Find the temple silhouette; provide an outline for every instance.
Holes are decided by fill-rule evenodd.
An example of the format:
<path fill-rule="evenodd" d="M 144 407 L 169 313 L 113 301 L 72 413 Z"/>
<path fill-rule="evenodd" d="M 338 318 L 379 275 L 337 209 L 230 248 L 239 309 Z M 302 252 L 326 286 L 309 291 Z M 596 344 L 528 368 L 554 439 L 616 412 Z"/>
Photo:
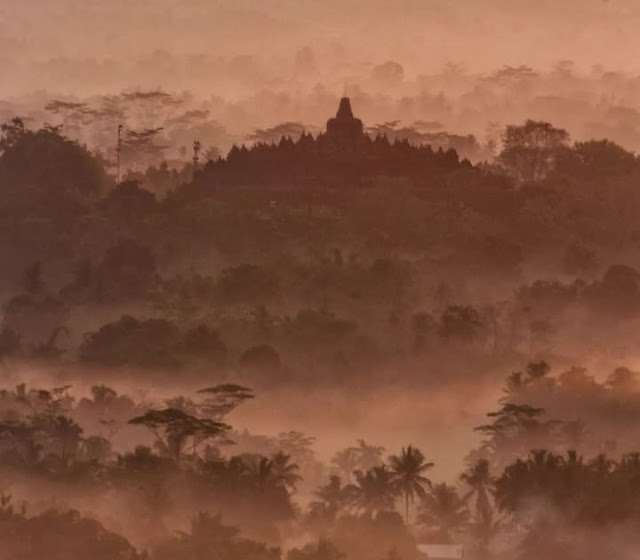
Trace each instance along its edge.
<path fill-rule="evenodd" d="M 413 145 L 406 140 L 391 141 L 385 136 L 372 137 L 365 132 L 363 122 L 354 116 L 350 99 L 344 96 L 340 101 L 336 116 L 327 120 L 326 131 L 316 136 L 306 133 L 296 140 L 284 136 L 277 144 L 257 143 L 251 146 L 233 146 L 226 158 L 208 162 L 195 178 L 193 184 L 198 190 L 237 185 L 246 186 L 273 186 L 290 187 L 319 186 L 348 188 L 355 186 L 365 186 L 382 177 L 401 177 L 409 179 L 417 186 L 432 184 L 455 171 L 464 170 L 480 173 L 468 160 L 461 160 L 455 150 L 434 150 L 428 145 Z"/>
<path fill-rule="evenodd" d="M 354 117 L 349 97 L 343 97 L 340 102 L 336 117 L 328 120 L 326 128 L 326 144 L 337 153 L 355 153 L 362 145 L 365 138 L 364 127 L 362 121 Z"/>

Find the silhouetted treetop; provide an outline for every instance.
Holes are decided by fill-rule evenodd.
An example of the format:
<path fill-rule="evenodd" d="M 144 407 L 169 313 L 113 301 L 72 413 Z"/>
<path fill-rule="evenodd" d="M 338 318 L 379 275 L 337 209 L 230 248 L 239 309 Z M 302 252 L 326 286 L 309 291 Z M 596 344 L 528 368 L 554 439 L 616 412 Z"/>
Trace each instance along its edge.
<path fill-rule="evenodd" d="M 27 213 L 37 216 L 59 218 L 71 215 L 81 207 L 95 200 L 108 184 L 108 179 L 100 159 L 91 154 L 86 148 L 63 136 L 57 128 L 48 126 L 35 131 L 29 130 L 21 119 L 16 118 L 0 126 L 0 192 L 4 201 L 4 211 Z"/>

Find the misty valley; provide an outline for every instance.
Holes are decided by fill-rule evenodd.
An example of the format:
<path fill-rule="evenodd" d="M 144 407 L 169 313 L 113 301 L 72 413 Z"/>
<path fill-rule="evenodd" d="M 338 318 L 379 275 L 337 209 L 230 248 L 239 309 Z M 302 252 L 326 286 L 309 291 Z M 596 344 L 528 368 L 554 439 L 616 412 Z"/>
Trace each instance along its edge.
<path fill-rule="evenodd" d="M 436 1 L 363 2 L 220 2 L 60 3 L 27 0 L 12 12 L 0 4 L 0 164 L 0 560 L 557 560 L 636 559 L 640 546 L 640 384 L 640 81 L 623 48 L 603 47 L 617 35 L 632 45 L 640 12 L 626 0 L 540 2 L 539 12 L 499 0 L 443 6 Z M 562 50 L 562 31 L 575 38 L 582 51 Z M 576 27 L 554 23 L 572 14 Z M 61 8 L 77 9 L 77 23 Z"/>

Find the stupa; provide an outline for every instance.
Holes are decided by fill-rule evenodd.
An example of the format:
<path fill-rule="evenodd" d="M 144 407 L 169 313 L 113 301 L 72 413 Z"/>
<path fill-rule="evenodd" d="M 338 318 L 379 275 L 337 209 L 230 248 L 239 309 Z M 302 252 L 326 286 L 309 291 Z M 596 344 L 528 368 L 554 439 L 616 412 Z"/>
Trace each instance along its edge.
<path fill-rule="evenodd" d="M 327 121 L 326 140 L 332 151 L 341 152 L 352 152 L 356 150 L 361 143 L 365 136 L 362 121 L 354 117 L 349 97 L 343 97 L 340 101 L 339 107 L 335 118 L 332 118 Z"/>

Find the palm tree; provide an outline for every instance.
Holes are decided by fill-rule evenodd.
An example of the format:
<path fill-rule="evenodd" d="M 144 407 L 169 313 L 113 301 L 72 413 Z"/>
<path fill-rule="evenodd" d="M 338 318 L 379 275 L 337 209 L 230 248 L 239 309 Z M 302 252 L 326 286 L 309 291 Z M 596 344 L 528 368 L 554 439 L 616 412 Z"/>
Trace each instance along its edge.
<path fill-rule="evenodd" d="M 318 489 L 315 494 L 321 501 L 313 503 L 317 505 L 321 505 L 324 510 L 332 516 L 345 509 L 354 500 L 353 485 L 343 486 L 340 477 L 336 475 L 332 475 L 329 480 L 328 483 Z"/>
<path fill-rule="evenodd" d="M 319 521 L 325 523 L 333 521 L 336 517 L 339 511 L 344 508 L 347 502 L 347 496 L 346 489 L 342 484 L 340 477 L 336 475 L 332 475 L 327 483 L 314 492 L 315 496 L 320 499 L 310 503 L 309 516 L 311 520 Z"/>
<path fill-rule="evenodd" d="M 331 461 L 333 466 L 344 479 L 348 482 L 352 481 L 355 471 L 358 470 L 365 472 L 383 463 L 382 455 L 384 451 L 384 447 L 370 445 L 361 439 L 357 441 L 358 446 L 348 447 L 336 453 Z"/>
<path fill-rule="evenodd" d="M 479 459 L 472 467 L 460 476 L 460 480 L 470 487 L 470 492 L 468 497 L 475 495 L 476 503 L 475 502 L 476 516 L 479 519 L 485 518 L 491 510 L 489 495 L 494 485 L 494 481 L 490 473 L 489 462 L 487 459 Z"/>
<path fill-rule="evenodd" d="M 357 507 L 369 514 L 382 511 L 389 511 L 393 509 L 395 500 L 397 493 L 393 478 L 393 474 L 386 465 L 379 465 L 365 472 L 359 471 L 355 471 L 356 484 L 352 487 L 354 495 L 354 501 Z"/>
<path fill-rule="evenodd" d="M 422 501 L 418 517 L 418 521 L 426 526 L 430 533 L 435 536 L 444 544 L 450 543 L 452 534 L 457 532 L 466 527 L 469 521 L 469 513 L 465 499 L 460 497 L 453 486 L 442 483 L 433 486 Z"/>
<path fill-rule="evenodd" d="M 299 466 L 291 461 L 291 457 L 283 452 L 281 451 L 272 456 L 270 461 L 273 475 L 278 485 L 284 485 L 290 492 L 294 492 L 296 489 L 296 484 L 303 478 L 298 474 Z"/>
<path fill-rule="evenodd" d="M 477 541 L 478 556 L 485 559 L 488 555 L 488 550 L 490 541 L 496 534 L 500 526 L 499 521 L 494 521 L 494 511 L 489 496 L 493 489 L 494 481 L 490 473 L 489 464 L 488 460 L 484 459 L 479 459 L 472 467 L 460 476 L 460 480 L 470 487 L 470 491 L 465 500 L 475 495 L 475 518 L 472 531 Z"/>
<path fill-rule="evenodd" d="M 494 520 L 494 509 L 489 509 L 484 516 L 475 520 L 469 530 L 470 533 L 475 540 L 475 553 L 479 559 L 483 560 L 489 558 L 489 547 L 490 543 L 498 534 L 503 525 L 500 519 Z"/>
<path fill-rule="evenodd" d="M 247 463 L 248 467 L 247 474 L 255 487 L 262 491 L 266 491 L 275 488 L 279 488 L 294 492 L 296 483 L 302 478 L 297 474 L 299 467 L 295 464 L 290 462 L 290 457 L 282 452 L 278 452 L 270 458 L 259 455 L 247 457 Z"/>
<path fill-rule="evenodd" d="M 414 501 L 416 495 L 423 500 L 426 495 L 425 486 L 431 486 L 431 482 L 423 473 L 432 468 L 434 464 L 430 462 L 426 462 L 425 458 L 421 451 L 410 445 L 401 449 L 401 454 L 391 456 L 389 460 L 394 477 L 394 481 L 397 486 L 398 491 L 404 496 L 405 504 L 405 522 L 408 526 L 409 520 L 409 503 Z"/>

